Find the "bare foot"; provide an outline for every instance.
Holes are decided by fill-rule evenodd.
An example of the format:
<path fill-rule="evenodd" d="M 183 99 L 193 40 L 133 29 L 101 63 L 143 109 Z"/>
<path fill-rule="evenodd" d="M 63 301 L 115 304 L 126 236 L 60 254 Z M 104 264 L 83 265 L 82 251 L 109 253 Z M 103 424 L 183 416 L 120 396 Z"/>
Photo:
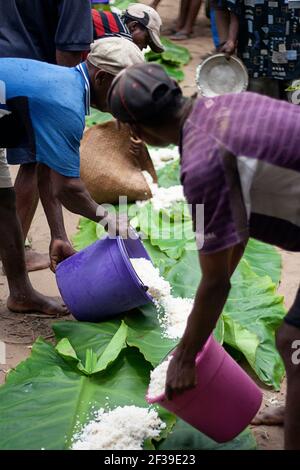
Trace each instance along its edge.
<path fill-rule="evenodd" d="M 36 271 L 46 269 L 50 266 L 50 260 L 49 255 L 39 253 L 35 251 L 30 248 L 25 248 L 25 259 L 26 267 L 28 272 Z"/>
<path fill-rule="evenodd" d="M 16 299 L 11 296 L 8 298 L 7 305 L 8 309 L 12 311 L 12 312 L 29 314 L 38 312 L 39 313 L 55 317 L 64 316 L 71 314 L 67 308 L 60 299 L 56 298 L 48 297 L 41 294 L 33 290 L 29 295 L 22 299 Z"/>
<path fill-rule="evenodd" d="M 271 409 L 267 409 L 261 412 L 252 420 L 252 424 L 257 425 L 267 425 L 271 426 L 276 425 L 283 425 L 284 423 L 284 417 L 285 409 L 284 405 L 279 407 L 273 408 Z"/>

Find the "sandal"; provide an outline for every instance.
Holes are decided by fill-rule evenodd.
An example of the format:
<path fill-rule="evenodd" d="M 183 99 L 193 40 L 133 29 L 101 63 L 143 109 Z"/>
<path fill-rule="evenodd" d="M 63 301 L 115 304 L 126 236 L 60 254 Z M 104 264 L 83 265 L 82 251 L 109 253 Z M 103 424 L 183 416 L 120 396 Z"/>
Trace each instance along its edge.
<path fill-rule="evenodd" d="M 180 41 L 189 39 L 191 36 L 191 34 L 184 33 L 180 31 L 179 31 L 169 38 L 174 41 Z"/>

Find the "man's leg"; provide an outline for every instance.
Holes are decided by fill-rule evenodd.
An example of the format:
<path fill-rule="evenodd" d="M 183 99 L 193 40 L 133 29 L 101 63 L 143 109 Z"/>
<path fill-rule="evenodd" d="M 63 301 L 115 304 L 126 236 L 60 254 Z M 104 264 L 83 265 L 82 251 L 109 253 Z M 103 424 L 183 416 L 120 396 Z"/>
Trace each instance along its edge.
<path fill-rule="evenodd" d="M 275 425 L 284 424 L 285 429 L 285 450 L 300 450 L 300 403 L 299 399 L 300 393 L 300 289 L 299 289 L 294 303 L 287 315 L 282 325 L 278 330 L 276 339 L 277 347 L 283 359 L 286 371 L 287 381 L 287 387 L 286 406 L 274 408 L 261 413 L 253 420 L 253 424 Z"/>
<path fill-rule="evenodd" d="M 283 324 L 278 331 L 277 336 L 277 346 L 283 359 L 285 365 L 287 380 L 287 388 L 286 405 L 284 418 L 285 436 L 285 450 L 300 450 L 300 366 L 300 289 L 299 289 L 294 303 L 287 315 Z"/>
<path fill-rule="evenodd" d="M 25 241 L 27 236 L 34 216 L 36 211 L 39 199 L 39 195 L 37 177 L 37 163 L 29 163 L 27 164 L 22 164 L 19 169 L 17 177 L 15 181 L 16 202 L 17 212 L 21 222 L 24 240 Z M 47 255 L 38 253 L 30 248 L 25 248 L 25 259 L 27 271 L 34 271 L 49 268 L 49 256 Z"/>
<path fill-rule="evenodd" d="M 201 6 L 202 0 L 183 0 L 181 3 L 181 7 L 180 14 L 178 22 L 178 31 L 171 39 L 178 40 L 182 40 L 188 38 L 193 31 L 193 27 L 195 22 Z"/>
<path fill-rule="evenodd" d="M 190 2 L 192 0 L 181 0 L 180 5 L 179 15 L 177 21 L 177 30 L 180 31 L 184 26 L 187 19 Z"/>
<path fill-rule="evenodd" d="M 53 298 L 43 296 L 34 290 L 31 285 L 25 266 L 24 249 L 21 227 L 16 213 L 15 196 L 13 188 L 0 188 L 0 254 L 5 270 L 9 286 L 10 294 L 7 303 L 8 308 L 13 311 L 22 313 L 39 312 L 50 315 L 59 315 L 68 314 L 68 310 L 62 303 Z"/>

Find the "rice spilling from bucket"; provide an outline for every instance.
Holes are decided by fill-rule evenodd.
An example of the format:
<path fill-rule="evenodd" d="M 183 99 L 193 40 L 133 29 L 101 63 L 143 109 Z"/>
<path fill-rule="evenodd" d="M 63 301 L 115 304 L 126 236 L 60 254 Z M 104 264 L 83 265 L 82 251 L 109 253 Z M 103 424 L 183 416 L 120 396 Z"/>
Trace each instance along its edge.
<path fill-rule="evenodd" d="M 125 406 L 123 407 L 118 407 L 113 410 L 108 411 L 104 409 L 98 410 L 95 414 L 95 418 L 86 425 L 80 433 L 76 434 L 73 438 L 72 450 L 142 450 L 145 439 L 158 438 L 162 430 L 166 428 L 166 424 L 159 418 L 158 414 L 155 410 L 133 406 Z"/>
<path fill-rule="evenodd" d="M 150 377 L 150 383 L 148 388 L 147 397 L 149 399 L 156 399 L 164 393 L 168 367 L 173 356 L 169 356 L 167 360 L 164 361 L 160 364 L 151 372 Z"/>
<path fill-rule="evenodd" d="M 172 186 L 168 188 L 163 187 L 159 187 L 158 184 L 153 182 L 153 178 L 147 171 L 143 171 L 142 173 L 147 183 L 151 190 L 152 196 L 150 200 L 155 210 L 158 211 L 165 209 L 170 209 L 174 203 L 179 202 L 185 202 L 185 199 L 183 191 L 183 186 L 179 185 Z M 136 201 L 137 206 L 144 206 L 150 201 L 148 200 L 144 201 Z"/>
<path fill-rule="evenodd" d="M 170 338 L 175 339 L 182 337 L 185 329 L 188 317 L 191 312 L 193 304 L 193 299 L 174 297 L 171 292 L 171 284 L 161 276 L 158 269 L 153 266 L 152 262 L 144 258 L 131 258 L 130 260 L 134 269 L 144 285 L 148 287 L 148 291 L 153 298 L 158 312 L 163 311 L 163 315 L 159 319 L 160 322 L 166 336 Z"/>

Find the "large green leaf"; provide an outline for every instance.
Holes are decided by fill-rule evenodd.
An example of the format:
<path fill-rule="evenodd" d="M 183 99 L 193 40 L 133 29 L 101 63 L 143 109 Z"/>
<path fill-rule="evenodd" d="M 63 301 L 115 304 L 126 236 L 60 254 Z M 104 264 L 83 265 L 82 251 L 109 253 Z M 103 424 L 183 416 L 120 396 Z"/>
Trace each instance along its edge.
<path fill-rule="evenodd" d="M 149 381 L 150 365 L 136 349 L 130 348 L 123 350 L 111 366 L 103 372 L 90 376 L 85 375 L 71 368 L 68 362 L 63 361 L 52 345 L 47 344 L 42 340 L 38 340 L 33 347 L 32 356 L 19 366 L 16 371 L 10 374 L 7 384 L 0 388 L 0 449 L 66 449 L 71 447 L 72 437 L 92 416 L 93 410 L 105 407 L 113 408 L 117 406 L 133 405 L 143 407 L 147 407 L 145 395 Z M 165 436 L 174 424 L 174 417 L 163 410 L 159 410 L 160 415 L 168 424 Z"/>
<path fill-rule="evenodd" d="M 113 117 L 110 113 L 106 113 L 99 111 L 95 108 L 91 108 L 91 114 L 88 116 L 86 116 L 86 122 L 85 122 L 87 127 L 91 127 L 98 124 L 102 124 L 106 122 L 110 121 L 114 118 Z"/>
<path fill-rule="evenodd" d="M 106 369 L 119 355 L 122 349 L 126 348 L 127 326 L 123 321 L 119 328 L 107 345 L 102 353 L 99 355 L 91 348 L 86 349 L 85 355 L 86 355 L 84 365 L 78 357 L 68 338 L 64 338 L 59 341 L 55 348 L 59 355 L 63 357 L 66 360 L 76 364 L 76 367 L 81 371 L 87 375 L 93 375 Z"/>
<path fill-rule="evenodd" d="M 164 337 L 163 332 L 158 319 L 158 315 L 156 309 L 153 305 L 150 304 L 128 315 L 124 319 L 128 327 L 128 334 L 127 341 L 128 345 L 138 348 L 148 362 L 149 361 L 154 366 L 158 365 L 176 345 L 178 341 L 172 340 Z"/>
<path fill-rule="evenodd" d="M 156 61 L 160 60 L 164 63 L 172 65 L 179 66 L 186 65 L 190 61 L 191 57 L 190 53 L 188 49 L 175 43 L 168 39 L 162 36 L 161 40 L 163 44 L 165 50 L 161 54 L 150 51 L 145 54 L 146 60 L 151 61 Z"/>
<path fill-rule="evenodd" d="M 120 320 L 114 320 L 114 321 L 99 323 L 94 323 L 70 321 L 63 321 L 55 323 L 52 326 L 58 341 L 62 340 L 63 338 L 67 338 L 76 352 L 78 358 L 83 362 L 85 361 L 85 356 L 87 348 L 91 349 L 99 357 L 103 354 L 122 324 Z"/>
<path fill-rule="evenodd" d="M 281 257 L 279 253 L 276 248 L 268 244 L 257 241 L 259 240 L 250 239 L 248 243 L 245 251 L 244 258 L 247 260 L 254 272 L 260 276 L 264 276 L 266 275 L 270 276 L 273 282 L 277 285 L 279 284 L 281 276 Z"/>
<path fill-rule="evenodd" d="M 178 82 L 183 81 L 185 77 L 185 75 L 183 71 L 180 67 L 165 62 L 161 60 L 160 60 L 158 61 L 157 61 L 163 68 L 168 75 L 172 78 Z"/>
<path fill-rule="evenodd" d="M 196 450 L 194 449 L 203 450 L 256 450 L 256 443 L 251 431 L 247 429 L 236 438 L 228 443 L 218 444 L 182 420 L 177 420 L 176 424 L 173 429 L 173 430 L 167 438 L 159 443 L 157 447 L 158 450 L 174 450 L 178 449 L 185 450 Z"/>
<path fill-rule="evenodd" d="M 73 245 L 76 250 L 81 250 L 85 248 L 95 242 L 98 238 L 98 230 L 102 230 L 102 226 L 90 220 L 85 218 L 81 218 L 79 222 L 78 231 L 72 238 Z"/>
<path fill-rule="evenodd" d="M 279 390 L 284 371 L 283 364 L 275 346 L 275 331 L 281 323 L 285 314 L 282 297 L 276 294 L 276 287 L 268 276 L 261 277 L 253 272 L 246 260 L 242 260 L 232 279 L 232 286 L 229 297 L 224 309 L 223 316 L 225 327 L 224 341 L 242 352 L 261 380 Z"/>
<path fill-rule="evenodd" d="M 180 180 L 179 169 L 179 160 L 176 161 L 171 163 L 169 163 L 164 167 L 157 171 L 158 181 L 159 186 L 168 188 L 172 186 L 180 185 L 181 184 Z"/>
<path fill-rule="evenodd" d="M 152 245 L 158 248 L 169 257 L 177 260 L 182 256 L 186 247 L 187 243 L 193 243 L 194 237 L 192 222 L 185 203 L 176 203 L 171 209 L 160 211 L 155 210 L 151 202 L 149 202 L 141 208 L 137 215 L 138 224 L 137 224 L 142 233 L 146 235 Z"/>
<path fill-rule="evenodd" d="M 282 362 L 275 346 L 274 332 L 281 322 L 285 314 L 282 297 L 276 294 L 276 287 L 269 276 L 259 277 L 251 268 L 244 258 L 240 263 L 232 279 L 232 287 L 222 317 L 224 324 L 224 342 L 241 351 L 247 359 L 249 363 L 263 382 L 278 389 L 284 373 Z M 193 297 L 199 284 L 201 276 L 197 250 L 185 251 L 181 258 L 169 271 L 166 277 L 172 285 L 174 294 L 179 297 Z M 223 327 L 218 325 L 218 329 Z"/>

